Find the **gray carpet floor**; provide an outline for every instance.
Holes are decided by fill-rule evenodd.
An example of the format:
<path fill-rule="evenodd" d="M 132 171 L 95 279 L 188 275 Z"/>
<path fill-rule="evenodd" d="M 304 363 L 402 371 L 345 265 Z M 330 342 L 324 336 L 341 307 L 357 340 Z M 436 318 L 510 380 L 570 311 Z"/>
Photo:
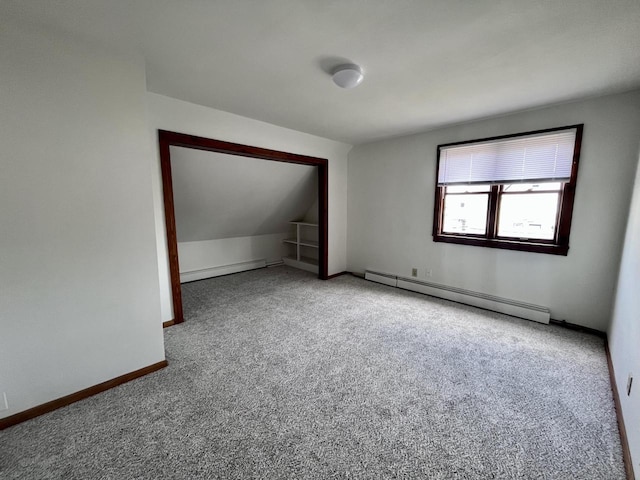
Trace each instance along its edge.
<path fill-rule="evenodd" d="M 276 267 L 191 283 L 182 287 L 187 322 L 164 330 L 169 367 L 160 371 L 59 410 L 0 432 L 0 475 L 1 479 L 266 478 L 595 479 L 624 479 L 623 461 L 602 338 L 553 326 L 542 325 L 364 281 L 348 274 L 323 283 L 309 273 L 286 267 Z"/>

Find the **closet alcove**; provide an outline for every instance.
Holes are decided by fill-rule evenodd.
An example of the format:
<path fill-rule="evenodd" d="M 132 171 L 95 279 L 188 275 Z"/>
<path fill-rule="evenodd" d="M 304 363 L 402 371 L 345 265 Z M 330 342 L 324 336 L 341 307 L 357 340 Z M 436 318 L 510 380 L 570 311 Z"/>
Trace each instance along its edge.
<path fill-rule="evenodd" d="M 327 159 L 318 158 L 159 130 L 167 243 L 175 324 L 184 321 L 180 286 L 181 282 L 192 281 L 280 263 L 284 259 L 290 265 L 317 273 L 320 279 L 327 279 Z M 303 236 L 292 236 L 302 228 Z"/>

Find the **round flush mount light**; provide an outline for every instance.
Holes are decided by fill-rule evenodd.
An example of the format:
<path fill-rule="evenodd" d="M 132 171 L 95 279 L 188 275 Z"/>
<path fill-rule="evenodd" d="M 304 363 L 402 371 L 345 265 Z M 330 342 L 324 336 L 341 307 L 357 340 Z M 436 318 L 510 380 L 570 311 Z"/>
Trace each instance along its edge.
<path fill-rule="evenodd" d="M 353 88 L 359 85 L 362 81 L 364 77 L 362 70 L 358 65 L 352 64 L 340 65 L 334 70 L 332 78 L 336 85 L 342 88 Z"/>

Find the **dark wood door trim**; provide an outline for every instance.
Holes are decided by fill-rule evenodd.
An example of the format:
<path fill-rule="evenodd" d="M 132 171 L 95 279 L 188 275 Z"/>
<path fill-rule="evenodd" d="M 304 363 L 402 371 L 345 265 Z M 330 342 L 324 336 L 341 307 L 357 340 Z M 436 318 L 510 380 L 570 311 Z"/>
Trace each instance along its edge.
<path fill-rule="evenodd" d="M 268 160 L 313 166 L 318 167 L 319 248 L 319 278 L 327 280 L 328 276 L 328 159 L 314 157 L 250 146 L 201 137 L 163 130 L 158 130 L 159 147 L 161 168 L 168 258 L 170 274 L 174 316 L 174 323 L 178 324 L 184 321 L 181 296 L 181 291 L 173 193 L 171 169 L 170 147 L 175 146 Z"/>

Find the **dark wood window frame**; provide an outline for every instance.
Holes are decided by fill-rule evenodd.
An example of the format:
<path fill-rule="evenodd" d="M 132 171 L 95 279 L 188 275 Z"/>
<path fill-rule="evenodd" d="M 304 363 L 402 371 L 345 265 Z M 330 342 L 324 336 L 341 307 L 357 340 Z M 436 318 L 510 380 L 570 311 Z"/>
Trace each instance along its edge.
<path fill-rule="evenodd" d="M 574 125 L 520 133 L 438 145 L 437 150 L 436 175 L 433 223 L 433 242 L 449 243 L 541 253 L 567 256 L 569 248 L 569 240 L 577 179 L 578 166 L 580 154 L 583 128 L 583 124 Z M 569 129 L 576 129 L 576 134 L 570 180 L 563 184 L 560 192 L 555 235 L 554 240 L 534 240 L 499 237 L 497 233 L 497 220 L 499 216 L 499 200 L 502 193 L 502 184 L 492 185 L 489 194 L 487 213 L 487 226 L 485 235 L 443 233 L 445 186 L 438 185 L 438 175 L 440 163 L 440 153 L 442 148 L 481 142 L 485 142 L 538 134 L 555 132 Z"/>
<path fill-rule="evenodd" d="M 313 166 L 318 167 L 319 253 L 319 278 L 327 280 L 328 276 L 328 160 L 326 159 L 261 148 L 163 130 L 158 130 L 158 134 L 161 166 L 167 246 L 174 315 L 173 324 L 182 323 L 184 319 L 182 304 L 174 205 L 171 166 L 170 146 L 175 146 L 267 160 Z"/>

